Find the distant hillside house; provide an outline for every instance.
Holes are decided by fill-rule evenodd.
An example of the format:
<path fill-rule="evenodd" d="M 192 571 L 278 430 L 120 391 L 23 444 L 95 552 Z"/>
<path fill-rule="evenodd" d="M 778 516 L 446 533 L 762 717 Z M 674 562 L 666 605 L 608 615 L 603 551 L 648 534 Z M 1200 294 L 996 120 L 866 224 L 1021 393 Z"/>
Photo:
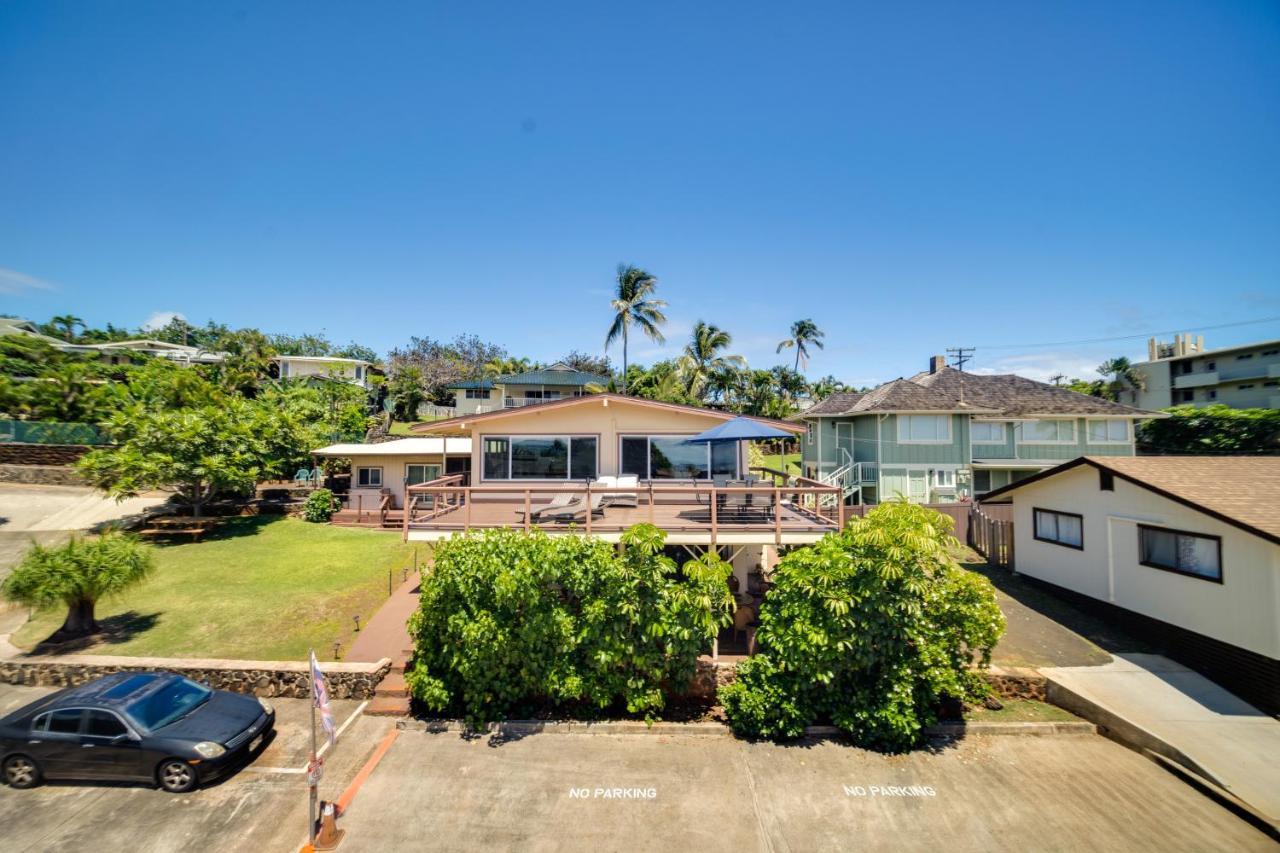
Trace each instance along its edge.
<path fill-rule="evenodd" d="M 1148 341 L 1149 360 L 1133 364 L 1134 371 L 1143 377 L 1142 387 L 1125 390 L 1119 395 L 1122 401 L 1142 408 L 1161 409 L 1177 405 L 1205 406 L 1219 404 L 1235 408 L 1261 408 L 1280 409 L 1280 339 L 1206 351 L 1203 336 L 1175 335 L 1173 342 L 1161 342 L 1153 338 Z"/>
<path fill-rule="evenodd" d="M 808 426 L 802 442 L 802 467 L 807 477 L 842 486 L 848 502 L 873 503 L 902 496 L 915 503 L 947 502 L 980 496 L 1067 460 L 1084 455 L 1134 456 L 1134 424 L 1140 420 L 1167 415 L 1118 404 L 1019 376 L 962 373 L 947 366 L 942 356 L 933 356 L 928 371 L 886 383 L 866 392 L 837 393 L 793 417 Z"/>
<path fill-rule="evenodd" d="M 485 379 L 458 382 L 447 387 L 455 392 L 456 415 L 474 414 L 512 408 L 566 398 L 579 397 L 589 394 L 588 386 L 606 386 L 608 377 L 576 370 L 563 363 L 557 363 L 543 369 L 516 374 L 508 374 Z"/>
<path fill-rule="evenodd" d="M 137 360 L 136 356 L 161 358 L 184 365 L 221 363 L 228 353 L 206 350 L 196 347 L 148 339 L 89 344 L 85 343 L 63 344 L 60 348 L 65 351 L 86 354 L 97 354 L 105 364 L 128 364 Z"/>
<path fill-rule="evenodd" d="M 357 359 L 333 357 L 281 355 L 273 358 L 273 362 L 277 366 L 280 379 L 296 379 L 312 377 L 342 381 L 368 388 L 370 371 L 374 366 L 369 362 Z"/>

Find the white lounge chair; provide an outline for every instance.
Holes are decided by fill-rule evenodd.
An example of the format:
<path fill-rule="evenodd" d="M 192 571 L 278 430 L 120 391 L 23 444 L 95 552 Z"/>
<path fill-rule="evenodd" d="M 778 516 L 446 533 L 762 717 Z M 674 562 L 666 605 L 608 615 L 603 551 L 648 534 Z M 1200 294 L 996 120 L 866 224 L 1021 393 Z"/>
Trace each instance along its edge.
<path fill-rule="evenodd" d="M 540 519 L 564 521 L 577 521 L 580 515 L 584 522 L 588 511 L 594 516 L 604 514 L 604 495 L 593 493 L 589 507 L 580 496 L 567 505 L 560 508 L 543 510 Z"/>
<path fill-rule="evenodd" d="M 531 508 L 529 512 L 529 519 L 530 523 L 538 522 L 542 514 L 571 506 L 579 497 L 571 492 L 559 492 L 547 503 Z M 515 510 L 524 521 L 524 509 Z"/>
<path fill-rule="evenodd" d="M 610 492 L 606 489 L 615 488 L 637 489 L 639 484 L 639 476 L 632 474 L 615 476 L 605 475 L 592 482 L 592 489 L 601 488 L 605 506 L 624 507 L 636 507 L 638 503 L 638 495 L 637 491 Z"/>

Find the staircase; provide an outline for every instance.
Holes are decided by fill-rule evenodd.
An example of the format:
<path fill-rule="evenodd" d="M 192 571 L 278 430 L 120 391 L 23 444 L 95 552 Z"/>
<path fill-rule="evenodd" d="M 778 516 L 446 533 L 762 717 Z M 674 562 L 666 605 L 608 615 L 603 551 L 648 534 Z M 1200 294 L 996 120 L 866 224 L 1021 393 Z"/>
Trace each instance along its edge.
<path fill-rule="evenodd" d="M 374 697 L 364 709 L 364 714 L 372 716 L 399 717 L 408 716 L 410 711 L 410 698 L 404 673 L 413 650 L 404 650 L 394 658 L 391 670 L 376 687 Z"/>

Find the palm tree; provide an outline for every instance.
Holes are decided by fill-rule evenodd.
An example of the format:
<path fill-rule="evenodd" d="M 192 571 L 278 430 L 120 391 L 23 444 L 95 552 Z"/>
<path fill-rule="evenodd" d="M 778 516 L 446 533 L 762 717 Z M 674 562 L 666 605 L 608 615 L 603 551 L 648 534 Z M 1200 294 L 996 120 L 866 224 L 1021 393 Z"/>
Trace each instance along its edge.
<path fill-rule="evenodd" d="M 73 538 L 65 545 L 56 548 L 33 544 L 20 564 L 0 586 L 0 591 L 6 599 L 34 607 L 47 607 L 61 602 L 69 609 L 64 624 L 50 639 L 57 641 L 92 635 L 100 629 L 95 617 L 95 605 L 101 598 L 118 593 L 144 579 L 153 566 L 150 546 L 139 543 L 134 537 L 118 533 L 108 533 L 93 539 Z"/>
<path fill-rule="evenodd" d="M 76 326 L 84 328 L 86 323 L 80 318 L 69 314 L 67 315 L 59 315 L 51 318 L 50 325 L 61 330 L 66 341 L 71 343 L 74 339 Z"/>
<path fill-rule="evenodd" d="M 688 392 L 691 396 L 700 397 L 705 389 L 711 384 L 712 377 L 728 369 L 741 370 L 747 365 L 741 356 L 721 354 L 733 343 L 731 335 L 718 327 L 699 320 L 693 328 L 689 342 L 685 347 L 681 362 Z"/>
<path fill-rule="evenodd" d="M 1130 388 L 1141 390 L 1145 388 L 1145 376 L 1133 366 L 1127 357 L 1121 356 L 1106 361 L 1097 368 L 1097 372 L 1104 377 L 1111 377 L 1111 381 L 1107 384 L 1105 396 L 1114 401 L 1118 401 L 1121 392 Z"/>
<path fill-rule="evenodd" d="M 802 369 L 802 364 L 807 364 L 810 344 L 822 350 L 824 346 L 821 340 L 825 335 L 810 318 L 794 322 L 791 327 L 791 337 L 779 343 L 775 352 L 779 353 L 784 349 L 794 347 L 796 351 L 794 370 L 798 372 Z"/>
<path fill-rule="evenodd" d="M 606 337 L 606 348 L 620 337 L 623 345 L 622 380 L 622 393 L 626 393 L 626 379 L 628 364 L 629 327 L 634 323 L 647 337 L 661 344 L 665 340 L 659 327 L 667 321 L 661 309 L 666 308 L 667 302 L 653 297 L 657 282 L 657 278 L 642 269 L 631 265 L 620 264 L 617 269 L 615 298 L 611 302 L 615 316 Z"/>

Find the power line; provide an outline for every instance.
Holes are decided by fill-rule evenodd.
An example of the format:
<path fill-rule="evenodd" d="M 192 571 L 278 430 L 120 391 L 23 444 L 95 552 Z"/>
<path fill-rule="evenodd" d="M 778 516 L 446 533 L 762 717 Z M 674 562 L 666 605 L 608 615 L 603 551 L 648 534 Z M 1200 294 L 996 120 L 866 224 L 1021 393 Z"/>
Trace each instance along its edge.
<path fill-rule="evenodd" d="M 1130 340 L 1166 335 L 1182 333 L 1193 327 L 1199 332 L 1280 321 L 1280 315 L 1251 320 L 1205 326 L 1182 327 L 1174 329 L 1155 331 L 1129 335 L 1066 341 L 1025 343 L 1021 344 L 1004 344 L 978 345 L 976 349 L 1022 349 L 1036 347 L 1069 346 Z"/>

